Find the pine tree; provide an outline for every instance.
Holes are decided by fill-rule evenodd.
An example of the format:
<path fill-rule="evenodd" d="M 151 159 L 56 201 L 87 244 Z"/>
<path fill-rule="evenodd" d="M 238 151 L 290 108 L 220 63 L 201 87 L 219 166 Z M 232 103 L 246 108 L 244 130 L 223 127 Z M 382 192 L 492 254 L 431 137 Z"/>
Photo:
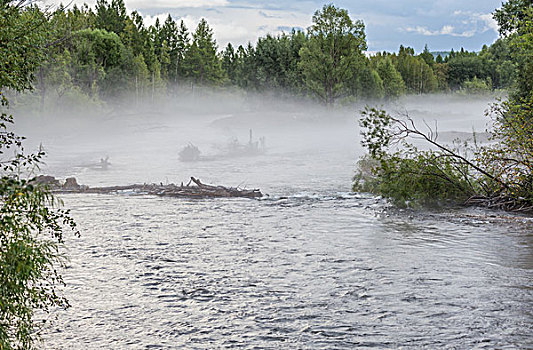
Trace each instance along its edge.
<path fill-rule="evenodd" d="M 217 54 L 217 47 L 215 39 L 213 37 L 213 32 L 205 19 L 202 19 L 198 25 L 193 35 L 192 43 L 186 52 L 184 59 L 184 63 L 186 75 L 195 83 L 199 85 L 211 84 L 216 85 L 221 83 L 224 78 L 224 72 L 222 68 L 221 63 Z"/>
<path fill-rule="evenodd" d="M 168 53 L 168 64 L 162 64 L 162 69 L 169 81 L 176 82 L 178 77 L 178 63 L 179 59 L 178 40 L 178 27 L 176 23 L 169 14 L 161 29 L 161 36 L 163 40 L 166 44 L 166 50 Z"/>
<path fill-rule="evenodd" d="M 123 32 L 126 24 L 127 15 L 124 0 L 112 0 L 110 5 L 106 0 L 97 0 L 96 7 L 95 5 L 96 13 L 95 24 L 97 28 L 106 30 L 110 32 L 113 32 L 119 35 Z"/>
<path fill-rule="evenodd" d="M 435 62 L 434 57 L 429 50 L 427 44 L 426 44 L 424 48 L 424 50 L 420 55 L 420 56 L 425 62 L 425 63 L 431 67 L 432 67 Z"/>

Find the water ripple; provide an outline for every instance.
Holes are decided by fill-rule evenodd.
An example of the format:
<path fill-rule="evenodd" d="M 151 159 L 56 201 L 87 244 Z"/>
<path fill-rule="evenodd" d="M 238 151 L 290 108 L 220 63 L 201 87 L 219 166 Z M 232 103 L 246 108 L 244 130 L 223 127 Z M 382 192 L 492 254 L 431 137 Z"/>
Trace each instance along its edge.
<path fill-rule="evenodd" d="M 115 349 L 148 348 L 172 349 L 177 348 L 348 348 L 445 347 L 454 348 L 526 346 L 531 343 L 533 291 L 531 275 L 531 238 L 517 225 L 514 232 L 504 225 L 463 222 L 470 214 L 456 215 L 454 220 L 444 220 L 438 215 L 414 215 L 410 218 L 402 215 L 375 216 L 365 203 L 376 199 L 355 197 L 337 201 L 313 198 L 255 201 L 164 201 L 151 197 L 107 197 L 97 206 L 90 197 L 74 196 L 66 199 L 83 231 L 82 238 L 69 242 L 71 260 L 65 277 L 68 287 L 66 291 L 73 307 L 66 312 L 58 311 L 62 331 L 47 333 L 44 338 L 51 348 Z M 118 219 L 115 214 L 118 210 L 124 214 Z"/>

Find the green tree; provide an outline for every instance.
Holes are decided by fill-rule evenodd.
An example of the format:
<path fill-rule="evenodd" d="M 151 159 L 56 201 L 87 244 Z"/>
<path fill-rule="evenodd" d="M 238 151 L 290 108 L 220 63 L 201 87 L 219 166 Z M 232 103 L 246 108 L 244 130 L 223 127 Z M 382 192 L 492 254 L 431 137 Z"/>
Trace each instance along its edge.
<path fill-rule="evenodd" d="M 470 80 L 476 77 L 481 78 L 485 78 L 483 63 L 482 59 L 475 53 L 462 52 L 450 57 L 447 62 L 448 66 L 448 80 L 450 88 L 454 89 L 458 89 L 465 80 Z"/>
<path fill-rule="evenodd" d="M 532 16 L 527 12 L 531 10 L 532 4 L 531 0 L 511 0 L 502 4 L 501 8 L 495 10 L 492 17 L 498 22 L 500 34 L 504 37 L 516 32 L 519 28 L 524 26 L 528 22 L 528 17 Z"/>
<path fill-rule="evenodd" d="M 161 50 L 163 39 L 161 33 L 161 27 L 160 23 L 159 18 L 156 18 L 156 20 L 153 26 L 150 26 L 148 30 L 150 35 L 150 41 L 152 42 L 155 56 L 157 57 L 161 54 Z"/>
<path fill-rule="evenodd" d="M 161 60 L 162 66 L 162 70 L 165 74 L 169 81 L 176 82 L 178 78 L 178 66 L 180 58 L 180 49 L 178 46 L 178 27 L 176 23 L 169 14 L 161 29 L 161 36 L 166 47 L 165 50 L 168 55 L 166 58 L 162 56 Z"/>
<path fill-rule="evenodd" d="M 43 112 L 45 105 L 45 99 L 48 90 L 52 90 L 55 100 L 55 103 L 58 103 L 65 93 L 73 88 L 73 81 L 70 70 L 71 62 L 70 52 L 67 49 L 62 52 L 58 52 L 48 56 L 46 61 L 41 65 L 37 71 L 36 78 L 36 86 L 41 97 L 40 111 Z"/>
<path fill-rule="evenodd" d="M 298 82 L 301 82 L 300 72 L 297 63 L 299 60 L 299 49 L 302 45 L 295 47 L 294 46 L 299 44 L 294 40 L 299 40 L 299 35 L 295 30 L 289 35 L 284 33 L 277 36 L 268 35 L 258 39 L 255 51 L 255 60 L 257 77 L 261 89 L 270 90 L 276 93 L 288 92 L 292 89 L 295 93 Z"/>
<path fill-rule="evenodd" d="M 255 58 L 255 48 L 249 42 L 245 49 L 241 44 L 238 48 L 236 54 L 236 81 L 238 86 L 248 91 L 256 89 L 259 87 L 259 82 L 257 78 L 257 64 Z"/>
<path fill-rule="evenodd" d="M 383 57 L 379 62 L 377 66 L 377 71 L 380 77 L 383 82 L 384 93 L 384 97 L 388 99 L 393 99 L 398 97 L 404 94 L 406 89 L 405 84 L 400 73 L 395 68 L 390 57 Z"/>
<path fill-rule="evenodd" d="M 120 36 L 122 42 L 126 47 L 130 48 L 134 55 L 144 54 L 146 42 L 149 40 L 148 33 L 144 26 L 142 17 L 138 13 L 134 11 L 131 16 L 126 19 L 126 23 L 123 31 Z"/>
<path fill-rule="evenodd" d="M 399 53 L 396 59 L 396 68 L 400 73 L 408 91 L 417 94 L 433 92 L 437 86 L 437 82 L 433 73 L 433 71 L 422 56 L 414 56 L 414 49 L 401 46 L 400 47 Z M 429 52 L 426 46 L 426 52 L 429 53 Z"/>
<path fill-rule="evenodd" d="M 75 77 L 85 91 L 93 96 L 98 96 L 99 93 L 110 96 L 116 94 L 115 87 L 120 87 L 115 78 L 121 76 L 121 72 L 116 72 L 124 65 L 125 49 L 118 35 L 114 33 L 99 29 L 89 29 L 76 32 L 73 36 L 73 61 L 76 68 Z M 111 71 L 115 72 L 114 76 L 107 76 Z"/>
<path fill-rule="evenodd" d="M 230 82 L 236 85 L 236 77 L 237 59 L 237 55 L 231 43 L 228 43 L 222 54 L 222 66 Z"/>
<path fill-rule="evenodd" d="M 135 56 L 133 60 L 131 68 L 133 72 L 135 81 L 134 92 L 135 90 L 136 103 L 140 102 L 140 99 L 147 96 L 148 94 L 150 82 L 150 74 L 148 70 L 147 65 L 145 64 L 143 56 L 139 54 L 139 55 Z"/>
<path fill-rule="evenodd" d="M 302 70 L 305 78 L 305 83 L 309 90 L 324 104 L 331 105 L 340 97 L 345 96 L 349 90 L 348 83 L 358 70 L 362 68 L 363 56 L 362 51 L 366 49 L 366 42 L 363 21 L 352 21 L 347 10 L 338 8 L 330 4 L 315 12 L 312 26 L 308 28 L 308 40 L 300 51 L 301 60 L 299 66 Z"/>
<path fill-rule="evenodd" d="M 185 55 L 190 45 L 190 37 L 188 29 L 185 24 L 181 19 L 180 24 L 178 31 L 176 48 L 177 52 L 177 76 L 184 76 L 184 71 L 183 67 L 182 67 Z"/>
<path fill-rule="evenodd" d="M 96 28 L 103 29 L 109 32 L 113 32 L 119 36 L 124 30 L 126 23 L 127 15 L 124 0 L 112 0 L 110 5 L 106 0 L 97 0 L 95 8 L 96 12 L 95 24 Z"/>
<path fill-rule="evenodd" d="M 520 74 L 517 75 L 516 83 L 517 88 L 514 94 L 516 98 L 531 99 L 533 98 L 533 17 L 533 4 L 529 4 L 529 6 L 523 9 L 523 18 L 521 22 L 516 25 L 518 31 L 512 36 L 511 41 L 512 58 L 516 65 Z"/>
<path fill-rule="evenodd" d="M 289 84 L 292 90 L 296 94 L 301 94 L 306 92 L 306 87 L 304 81 L 304 74 L 299 63 L 301 59 L 300 53 L 302 48 L 308 40 L 308 38 L 303 31 L 292 29 L 290 36 L 290 57 L 288 65 L 288 78 Z"/>
<path fill-rule="evenodd" d="M 479 54 L 483 68 L 482 70 L 485 75 L 486 79 L 490 78 L 495 89 L 507 88 L 508 89 L 512 88 L 513 83 L 516 78 L 516 67 L 511 56 L 510 40 L 507 38 L 500 38 L 489 47 L 484 45 L 481 52 Z"/>
<path fill-rule="evenodd" d="M 84 6 L 78 7 L 75 3 L 72 8 L 66 10 L 66 14 L 68 23 L 65 29 L 69 30 L 73 32 L 80 30 L 87 29 L 91 28 L 95 26 L 96 18 L 95 14 L 92 11 L 87 4 L 82 5 Z M 62 7 L 61 10 L 65 10 Z"/>
<path fill-rule="evenodd" d="M 360 73 L 357 77 L 357 89 L 356 93 L 358 97 L 365 99 L 380 99 L 384 97 L 384 84 L 377 71 L 371 68 L 368 64 Z"/>
<path fill-rule="evenodd" d="M 28 30 L 36 26 L 41 27 L 46 23 L 46 18 L 42 12 L 37 8 L 33 7 L 28 7 L 23 9 L 10 1 L 0 1 L 0 9 L 1 13 L 0 20 L 0 79 L 2 92 L 5 92 L 5 88 L 25 90 L 31 88 L 31 82 L 35 70 L 38 66 L 45 55 L 40 48 L 45 39 L 45 33 L 38 31 L 28 34 Z"/>
<path fill-rule="evenodd" d="M 437 90 L 446 92 L 449 91 L 448 78 L 448 72 L 449 68 L 447 64 L 445 63 L 440 63 L 436 62 L 433 67 L 433 70 L 437 85 Z"/>
<path fill-rule="evenodd" d="M 0 86 L 0 155 L 1 159 L 0 174 L 0 349 L 35 349 L 42 325 L 35 317 L 35 312 L 39 310 L 47 312 L 54 307 L 68 307 L 68 301 L 60 295 L 57 286 L 63 282 L 61 276 L 57 271 L 62 261 L 60 248 L 63 241 L 64 224 L 74 227 L 74 223 L 68 216 L 68 212 L 53 208 L 57 202 L 50 192 L 26 178 L 32 166 L 36 165 L 44 154 L 41 152 L 31 155 L 25 155 L 22 146 L 23 138 L 16 135 L 7 128 L 13 120 L 7 113 L 8 103 L 5 93 L 6 89 L 21 92 L 30 88 L 33 73 L 43 56 L 42 48 L 46 45 L 47 32 L 42 29 L 47 17 L 36 7 L 26 6 L 24 2 L 1 1 L 0 6 Z"/>
<path fill-rule="evenodd" d="M 208 83 L 216 85 L 220 83 L 224 80 L 224 72 L 222 68 L 220 60 L 217 54 L 217 47 L 216 42 L 213 37 L 213 31 L 208 25 L 206 20 L 202 19 L 193 34 L 192 42 L 187 51 L 184 58 L 184 63 L 187 76 L 195 83 L 199 85 L 203 85 Z"/>
<path fill-rule="evenodd" d="M 461 90 L 464 91 L 469 94 L 482 94 L 490 92 L 491 90 L 492 83 L 489 77 L 489 81 L 487 81 L 474 77 L 473 79 L 464 81 L 461 87 Z"/>
<path fill-rule="evenodd" d="M 427 44 L 426 44 L 424 48 L 424 50 L 419 56 L 424 60 L 427 65 L 432 66 L 435 62 L 434 56 L 433 55 L 429 50 Z M 442 60 L 442 57 L 441 58 Z"/>

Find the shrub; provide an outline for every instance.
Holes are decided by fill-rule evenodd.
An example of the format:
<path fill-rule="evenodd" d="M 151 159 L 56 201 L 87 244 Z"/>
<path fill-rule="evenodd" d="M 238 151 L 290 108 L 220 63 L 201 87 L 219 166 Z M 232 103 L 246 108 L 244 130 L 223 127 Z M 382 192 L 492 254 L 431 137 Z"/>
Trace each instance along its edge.
<path fill-rule="evenodd" d="M 483 205 L 496 208 L 518 211 L 533 211 L 533 103 L 530 99 L 519 104 L 509 101 L 494 105 L 491 110 L 495 121 L 492 137 L 497 142 L 481 147 L 474 142 L 474 148 L 464 144 L 444 145 L 437 142 L 437 134 L 430 129 L 427 133 L 421 132 L 407 114 L 402 118 L 389 116 L 385 111 L 367 107 L 362 113 L 360 122 L 362 137 L 362 145 L 370 152 L 358 162 L 359 170 L 354 179 L 353 190 L 375 193 L 388 198 L 395 204 L 403 207 L 408 206 L 459 203 Z M 424 152 L 406 141 L 410 137 L 422 138 L 433 148 Z"/>

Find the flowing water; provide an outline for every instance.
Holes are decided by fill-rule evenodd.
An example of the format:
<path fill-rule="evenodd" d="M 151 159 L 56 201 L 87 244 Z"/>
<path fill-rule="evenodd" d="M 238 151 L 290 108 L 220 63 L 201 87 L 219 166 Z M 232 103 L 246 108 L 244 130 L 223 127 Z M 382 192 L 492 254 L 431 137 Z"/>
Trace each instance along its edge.
<path fill-rule="evenodd" d="M 474 209 L 463 209 L 419 212 L 387 210 L 383 199 L 349 192 L 356 159 L 361 153 L 354 116 L 331 122 L 301 120 L 295 114 L 289 127 L 281 128 L 273 118 L 267 124 L 220 114 L 186 120 L 147 118 L 107 119 L 89 134 L 84 123 L 64 127 L 69 132 L 53 133 L 54 128 L 39 130 L 39 134 L 50 155 L 45 170 L 57 176 L 76 176 L 79 182 L 93 186 L 149 182 L 187 182 L 189 176 L 199 177 L 203 182 L 260 189 L 269 196 L 259 200 L 237 199 L 183 199 L 130 195 L 63 195 L 66 207 L 70 207 L 82 233 L 81 238 L 67 237 L 66 251 L 71 259 L 63 273 L 67 285 L 64 291 L 73 307 L 53 313 L 55 326 L 44 333 L 45 348 L 68 349 L 283 348 L 287 349 L 316 348 L 533 348 L 532 308 L 533 304 L 533 219 Z M 181 163 L 176 155 L 187 142 L 193 142 L 207 153 L 216 154 L 213 139 L 222 144 L 234 135 L 246 142 L 250 126 L 256 135 L 267 137 L 268 152 L 259 156 Z M 444 120 L 450 130 L 469 131 L 474 123 L 461 116 Z M 97 160 L 109 154 L 112 166 L 105 172 L 77 165 Z"/>

